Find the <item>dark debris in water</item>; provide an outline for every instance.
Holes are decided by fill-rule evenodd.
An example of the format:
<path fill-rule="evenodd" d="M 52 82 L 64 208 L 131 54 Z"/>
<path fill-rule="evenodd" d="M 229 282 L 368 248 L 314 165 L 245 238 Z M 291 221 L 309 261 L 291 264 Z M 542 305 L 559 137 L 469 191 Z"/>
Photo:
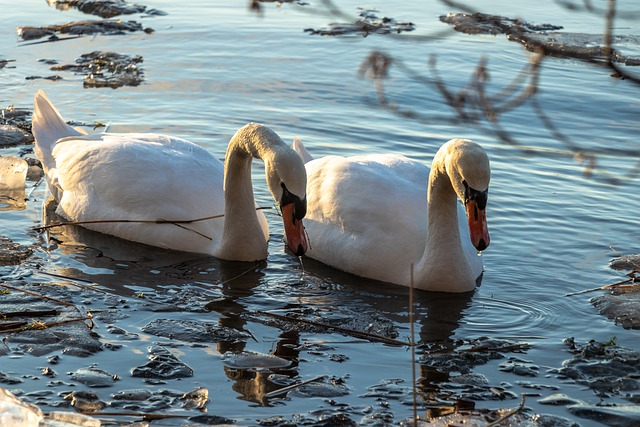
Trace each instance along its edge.
<path fill-rule="evenodd" d="M 503 353 L 527 350 L 529 345 L 506 340 L 494 339 L 486 337 L 482 337 L 471 341 L 453 351 L 442 351 L 428 352 L 420 358 L 420 364 L 428 366 L 444 373 L 457 372 L 464 374 L 470 373 L 473 368 L 491 361 L 505 358 Z"/>
<path fill-rule="evenodd" d="M 558 376 L 573 380 L 578 384 L 586 386 L 593 390 L 598 396 L 607 397 L 614 395 L 626 395 L 630 393 L 640 394 L 640 352 L 617 346 L 615 342 L 603 343 L 592 341 L 579 345 L 571 338 L 565 341 L 573 355 L 571 359 L 564 362 L 562 367 L 556 371 Z"/>
<path fill-rule="evenodd" d="M 161 346 L 153 346 L 149 348 L 149 353 L 148 357 L 150 361 L 146 364 L 142 366 L 131 369 L 131 376 L 141 378 L 165 380 L 192 377 L 194 372 L 193 369 L 188 366 L 181 361 L 166 348 Z"/>
<path fill-rule="evenodd" d="M 514 19 L 502 16 L 479 13 L 467 14 L 469 13 L 451 13 L 449 14 L 440 16 L 440 20 L 445 23 L 452 25 L 455 30 L 467 34 L 488 34 L 492 35 L 507 34 L 514 31 L 525 32 L 541 32 L 561 30 L 564 27 L 551 24 L 532 24 L 520 19 Z"/>
<path fill-rule="evenodd" d="M 15 355 L 30 354 L 34 356 L 42 356 L 54 351 L 61 351 L 65 354 L 81 357 L 86 357 L 101 350 L 102 345 L 97 334 L 92 331 L 87 323 L 87 317 L 76 306 L 63 304 L 57 301 L 70 300 L 69 290 L 64 286 L 59 286 L 43 284 L 30 284 L 20 281 L 6 281 L 5 284 L 32 293 L 27 293 L 4 287 L 0 288 L 3 292 L 0 302 L 0 311 L 6 319 L 0 326 L 7 337 L 4 346 L 0 346 L 0 355 Z M 42 298 L 42 293 L 55 300 Z"/>
<path fill-rule="evenodd" d="M 592 61 L 601 61 L 606 59 L 607 51 L 602 45 L 602 34 L 565 33 L 558 31 L 564 27 L 551 24 L 535 25 L 519 19 L 515 19 L 502 16 L 479 13 L 451 13 L 447 15 L 439 16 L 441 21 L 450 25 L 457 31 L 467 34 L 474 34 L 506 35 L 509 40 L 519 42 L 528 50 L 535 52 L 542 51 L 545 55 L 566 58 L 573 58 Z M 628 65 L 640 65 L 640 58 L 626 56 L 616 49 L 612 49 L 610 60 Z M 638 45 L 640 38 L 636 36 L 615 36 L 613 43 L 626 43 Z"/>
<path fill-rule="evenodd" d="M 614 284 L 601 287 L 595 290 L 607 290 L 608 292 L 602 295 L 592 298 L 591 302 L 596 308 L 602 314 L 613 320 L 618 324 L 627 329 L 640 329 L 640 255 L 622 255 L 613 259 L 610 263 L 610 268 L 615 270 L 622 271 L 628 270 L 626 279 Z"/>
<path fill-rule="evenodd" d="M 8 126 L 12 129 L 19 128 L 23 133 L 17 141 L 15 138 L 10 138 L 12 142 L 23 143 L 29 143 L 34 140 L 31 131 L 31 118 L 32 112 L 29 110 L 21 108 L 17 108 L 12 105 L 0 110 L 0 125 Z M 15 132 L 13 129 L 11 132 Z"/>
<path fill-rule="evenodd" d="M 139 64 L 143 63 L 143 59 L 140 55 L 132 56 L 120 54 L 113 52 L 95 51 L 90 53 L 81 55 L 75 64 L 61 65 L 55 65 L 51 67 L 51 71 L 72 71 L 76 73 L 84 75 L 84 87 L 105 87 L 116 88 L 124 86 L 137 86 L 141 84 L 144 78 L 144 74 L 142 69 Z"/>
<path fill-rule="evenodd" d="M 55 5 L 56 9 L 65 11 L 74 8 L 84 13 L 98 16 L 102 18 L 111 18 L 122 15 L 139 14 L 143 13 L 150 16 L 166 15 L 166 13 L 156 9 L 149 9 L 144 5 L 129 3 L 124 0 L 49 0 L 50 5 Z"/>
<path fill-rule="evenodd" d="M 351 23 L 330 23 L 328 27 L 316 29 L 311 28 L 303 30 L 314 35 L 331 36 L 361 35 L 365 37 L 371 34 L 396 34 L 415 30 L 415 26 L 412 22 L 397 21 L 393 18 L 385 17 L 380 18 L 376 15 L 377 11 L 368 9 L 361 8 L 359 14 L 359 18 Z"/>
<path fill-rule="evenodd" d="M 231 328 L 208 322 L 198 322 L 189 320 L 171 319 L 155 319 L 141 329 L 145 332 L 157 336 L 173 339 L 177 339 L 188 342 L 240 342 L 245 341 L 250 338 L 249 334 L 243 333 Z"/>
<path fill-rule="evenodd" d="M 0 69 L 2 69 L 6 67 L 10 62 L 15 62 L 15 60 L 8 60 L 0 59 Z M 11 66 L 10 68 L 12 68 Z"/>
<path fill-rule="evenodd" d="M 18 244 L 6 237 L 0 235 L 0 266 L 7 265 L 15 265 L 19 264 L 33 253 L 33 248 Z"/>
<path fill-rule="evenodd" d="M 86 368 L 80 368 L 75 372 L 71 374 L 71 379 L 90 387 L 109 387 L 113 386 L 118 377 L 115 375 L 94 367 L 88 367 Z"/>
<path fill-rule="evenodd" d="M 55 41 L 60 39 L 60 35 L 74 36 L 101 35 L 123 35 L 128 33 L 139 32 L 152 33 L 154 30 L 150 28 L 143 28 L 142 24 L 135 21 L 107 20 L 88 20 L 68 23 L 64 24 L 38 27 L 30 26 L 17 27 L 18 36 L 25 41 L 30 41 L 48 37 L 49 41 Z"/>

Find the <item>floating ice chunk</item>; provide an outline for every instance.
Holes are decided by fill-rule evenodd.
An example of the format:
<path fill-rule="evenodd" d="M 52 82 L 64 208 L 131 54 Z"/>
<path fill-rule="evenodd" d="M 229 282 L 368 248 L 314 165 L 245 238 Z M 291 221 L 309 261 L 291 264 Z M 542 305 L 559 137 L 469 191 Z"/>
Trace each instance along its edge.
<path fill-rule="evenodd" d="M 26 177 L 28 169 L 28 165 L 25 160 L 14 156 L 0 156 L 0 191 L 23 189 L 25 188 Z"/>
<path fill-rule="evenodd" d="M 101 422 L 99 419 L 86 415 L 73 412 L 54 411 L 49 413 L 47 417 L 49 424 L 44 424 L 54 427 L 101 427 Z"/>
<path fill-rule="evenodd" d="M 13 395 L 10 391 L 0 388 L 0 425 L 5 426 L 38 427 L 43 417 L 43 413 L 38 407 L 21 401 Z"/>

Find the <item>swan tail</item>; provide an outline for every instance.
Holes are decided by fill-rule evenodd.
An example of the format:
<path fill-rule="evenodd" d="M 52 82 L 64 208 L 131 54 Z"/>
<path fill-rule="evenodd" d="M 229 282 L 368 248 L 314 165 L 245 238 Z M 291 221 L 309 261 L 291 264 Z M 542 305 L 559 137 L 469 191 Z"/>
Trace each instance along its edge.
<path fill-rule="evenodd" d="M 55 145 L 58 140 L 65 137 L 83 135 L 66 123 L 56 108 L 47 97 L 43 91 L 39 90 L 36 94 L 34 100 L 34 111 L 32 119 L 32 130 L 35 140 L 35 153 L 45 167 L 54 163 L 51 153 Z"/>
<path fill-rule="evenodd" d="M 303 144 L 299 137 L 295 136 L 293 140 L 291 147 L 302 159 L 305 164 L 313 160 L 313 156 L 311 155 Z"/>

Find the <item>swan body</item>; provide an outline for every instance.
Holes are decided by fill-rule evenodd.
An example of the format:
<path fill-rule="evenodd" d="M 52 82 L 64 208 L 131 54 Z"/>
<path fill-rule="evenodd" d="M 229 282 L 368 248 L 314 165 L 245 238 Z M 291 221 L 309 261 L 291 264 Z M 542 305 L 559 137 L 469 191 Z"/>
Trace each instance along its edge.
<path fill-rule="evenodd" d="M 430 291 L 465 292 L 473 290 L 483 271 L 482 259 L 478 252 L 486 248 L 489 242 L 485 211 L 490 174 L 489 160 L 481 146 L 468 140 L 454 139 L 444 144 L 435 155 L 431 169 L 421 163 L 400 155 L 382 154 L 348 157 L 330 156 L 306 162 L 308 211 L 305 223 L 310 245 L 307 256 L 344 271 L 364 277 Z M 302 143 L 296 140 L 292 146 L 299 154 L 304 155 Z M 466 207 L 466 211 L 457 199 L 462 200 Z"/>
<path fill-rule="evenodd" d="M 33 122 L 36 154 L 43 166 L 48 187 L 58 204 L 56 213 L 69 220 L 79 222 L 86 228 L 125 239 L 169 249 L 211 255 L 225 260 L 252 261 L 266 258 L 269 229 L 263 212 L 256 209 L 251 182 L 251 160 L 258 157 L 264 161 L 268 187 L 282 211 L 288 245 L 295 254 L 302 255 L 307 245 L 302 222 L 306 209 L 305 191 L 306 177 L 303 161 L 273 131 L 263 125 L 252 123 L 241 128 L 230 140 L 224 164 L 200 146 L 180 138 L 150 133 L 108 133 L 85 135 L 68 126 L 43 92 L 35 94 Z M 220 217 L 201 220 L 216 215 Z"/>

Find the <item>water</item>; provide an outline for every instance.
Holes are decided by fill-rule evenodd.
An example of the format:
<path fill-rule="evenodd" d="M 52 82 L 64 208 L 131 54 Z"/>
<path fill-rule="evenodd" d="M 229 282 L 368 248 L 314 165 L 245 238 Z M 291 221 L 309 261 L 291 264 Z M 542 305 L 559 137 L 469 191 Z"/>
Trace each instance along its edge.
<path fill-rule="evenodd" d="M 0 22 L 1 59 L 16 59 L 0 72 L 0 104 L 31 108 L 34 92 L 43 88 L 67 120 L 111 122 L 111 131 L 163 132 L 190 139 L 222 158 L 230 135 L 249 120 L 267 123 L 287 141 L 298 135 L 314 156 L 398 152 L 428 163 L 440 144 L 453 137 L 468 137 L 484 145 L 492 161 L 492 177 L 488 215 L 492 244 L 486 252 L 483 285 L 471 296 L 417 295 L 417 335 L 426 342 L 439 343 L 488 336 L 532 343 L 532 349 L 520 356 L 540 366 L 543 373 L 530 381 L 558 387 L 565 393 L 593 404 L 601 401 L 591 391 L 544 373 L 569 358 L 562 339 L 609 341 L 614 335 L 621 346 L 638 349 L 638 332 L 624 330 L 596 312 L 588 294 L 569 297 L 565 294 L 616 282 L 622 277 L 607 266 L 616 252 L 637 253 L 637 180 L 623 177 L 636 164 L 634 157 L 602 153 L 597 159 L 606 172 L 623 178 L 617 186 L 606 183 L 601 172 L 587 178 L 571 152 L 549 133 L 528 104 L 501 117 L 501 125 L 522 144 L 533 149 L 529 155 L 470 125 L 440 120 L 411 120 L 378 107 L 373 82 L 357 77 L 358 66 L 373 49 L 385 51 L 417 70 L 426 72 L 429 55 L 437 55 L 439 70 L 453 89 L 465 87 L 479 58 L 487 56 L 492 88 L 505 86 L 527 63 L 528 53 L 502 36 L 471 36 L 454 34 L 426 42 L 410 37 L 448 28 L 435 17 L 453 11 L 440 3 L 370 1 L 366 5 L 398 20 L 412 20 L 419 30 L 407 37 L 320 37 L 303 33 L 304 28 L 321 28 L 338 18 L 304 12 L 310 8 L 265 3 L 262 19 L 247 11 L 245 2 L 157 1 L 148 5 L 168 13 L 166 17 L 135 18 L 156 32 L 107 37 L 101 36 L 28 46 L 18 42 L 14 28 L 23 25 L 46 25 L 88 18 L 78 11 L 57 11 L 40 0 L 3 1 Z M 292 340 L 276 328 L 241 316 L 257 311 L 311 308 L 329 317 L 351 316 L 355 310 L 392 324 L 404 341 L 409 337 L 408 290 L 345 275 L 311 260 L 304 260 L 304 276 L 299 261 L 284 252 L 279 218 L 269 215 L 272 232 L 269 260 L 252 268 L 206 259 L 195 260 L 72 229 L 54 232 L 65 242 L 47 252 L 42 245 L 33 257 L 43 270 L 89 280 L 118 295 L 197 295 L 201 302 L 218 301 L 214 311 L 171 313 L 174 318 L 229 323 L 257 337 L 238 347 L 266 353 Z M 585 150 L 632 149 L 637 132 L 638 88 L 630 83 L 609 77 L 610 71 L 571 59 L 545 59 L 538 102 L 563 133 Z M 295 351 L 296 373 L 304 380 L 323 374 L 345 379 L 350 394 L 332 400 L 349 405 L 353 419 L 364 416 L 368 404 L 378 411 L 382 402 L 364 395 L 374 386 L 400 378 L 405 389 L 411 381 L 411 354 L 403 348 L 349 338 L 338 334 L 309 332 L 293 338 L 299 345 L 327 344 L 332 348 L 318 356 L 304 349 Z M 197 372 L 194 377 L 168 386 L 188 391 L 199 385 L 210 388 L 209 413 L 250 423 L 257 419 L 332 410 L 328 399 L 297 397 L 269 402 L 251 397 L 250 384 L 264 384 L 259 378 L 232 380 L 220 361 L 224 346 L 184 346 L 175 351 Z M 95 49 L 144 56 L 145 84 L 118 89 L 82 89 L 82 77 L 62 72 L 63 81 L 25 80 L 26 76 L 54 74 L 38 59 L 57 59 L 64 65 Z M 132 309 L 118 325 L 141 336 L 116 352 L 100 352 L 89 361 L 67 357 L 59 372 L 93 364 L 108 371 L 119 371 L 121 389 L 144 386 L 128 377 L 128 368 L 143 364 L 146 346 L 159 339 L 139 330 L 153 319 L 169 315 Z M 604 27 L 601 19 L 587 13 L 569 13 L 553 3 L 548 5 L 497 1 L 483 2 L 483 11 L 565 26 L 565 31 L 594 33 Z M 388 96 L 403 108 L 434 117 L 453 117 L 438 93 L 393 68 L 385 86 Z M 0 233 L 22 244 L 40 244 L 41 238 L 30 227 L 39 224 L 45 189 L 38 187 L 25 210 L 0 211 Z M 520 377 L 497 370 L 500 360 L 475 368 L 493 384 L 510 383 L 515 394 L 522 392 Z M 29 355 L 2 360 L 2 372 L 37 376 L 33 367 L 46 363 Z M 565 416 L 587 426 L 599 423 L 572 417 L 566 409 L 540 405 L 531 397 L 526 404 L 536 412 Z M 270 206 L 260 163 L 253 164 L 258 204 Z M 389 401 L 396 422 L 411 415 L 410 405 Z M 620 21 L 619 34 L 638 33 L 637 21 Z M 477 403 L 486 408 L 516 407 L 517 401 Z M 44 388 L 42 380 L 18 386 L 27 392 Z M 339 2 L 344 12 L 355 13 L 358 1 Z M 346 355 L 349 360 L 336 364 L 326 354 Z M 0 154 L 17 154 L 17 148 L 9 148 Z"/>

